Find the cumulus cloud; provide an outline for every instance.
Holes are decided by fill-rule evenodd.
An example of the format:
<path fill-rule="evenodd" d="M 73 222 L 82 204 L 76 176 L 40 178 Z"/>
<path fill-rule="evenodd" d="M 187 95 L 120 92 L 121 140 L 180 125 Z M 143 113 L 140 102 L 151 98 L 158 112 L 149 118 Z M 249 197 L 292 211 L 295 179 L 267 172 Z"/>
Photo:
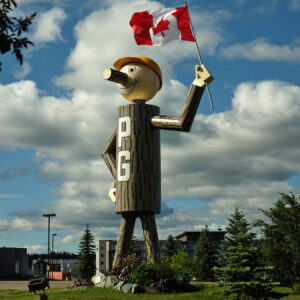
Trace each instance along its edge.
<path fill-rule="evenodd" d="M 239 44 L 233 45 L 229 47 L 221 49 L 222 56 L 223 54 L 227 59 L 242 58 L 248 59 L 254 61 L 262 61 L 264 60 L 289 62 L 300 63 L 300 47 L 297 45 L 285 45 L 281 46 L 275 45 L 271 43 L 265 38 L 259 38 L 245 44 Z"/>
<path fill-rule="evenodd" d="M 291 10 L 295 11 L 299 9 L 300 7 L 300 0 L 290 0 L 289 3 L 288 9 L 289 8 Z"/>
<path fill-rule="evenodd" d="M 66 18 L 67 16 L 63 9 L 62 9 L 58 7 L 55 7 L 50 10 L 41 14 L 41 15 L 37 17 L 37 22 L 35 31 L 32 37 L 32 39 L 36 44 L 41 43 L 54 42 L 58 40 L 58 39 L 62 39 L 61 32 L 61 25 Z"/>
<path fill-rule="evenodd" d="M 38 245 L 39 244 L 35 245 L 25 245 L 24 248 L 27 248 L 27 253 L 29 254 L 33 254 L 40 253 L 38 254 L 45 253 L 47 251 L 47 247 L 43 245 Z"/>
<path fill-rule="evenodd" d="M 19 211 L 11 214 L 12 220 L 0 220 L 0 230 L 35 230 L 46 229 L 47 223 L 40 216 L 45 212 L 56 212 L 55 222 L 51 223 L 51 228 L 69 231 L 60 239 L 63 244 L 72 242 L 71 234 L 78 240 L 78 232 L 88 223 L 95 229 L 95 238 L 116 238 L 121 217 L 115 214 L 114 205 L 108 197 L 109 183 L 114 181 L 100 155 L 116 125 L 116 107 L 126 104 L 113 83 L 104 81 L 101 77 L 102 71 L 120 57 L 125 56 L 145 55 L 154 58 L 163 69 L 164 87 L 150 104 L 161 106 L 161 113 L 167 115 L 179 115 L 188 89 L 174 78 L 173 68 L 181 60 L 195 54 L 194 44 L 174 41 L 166 48 L 137 46 L 127 41 L 134 38 L 128 24 L 132 11 L 142 11 L 145 7 L 162 8 L 161 4 L 144 0 L 137 2 L 120 1 L 119 5 L 94 12 L 78 23 L 75 29 L 77 42 L 68 59 L 66 73 L 56 80 L 58 84 L 71 90 L 68 98 L 41 96 L 35 83 L 28 80 L 0 86 L 0 145 L 4 147 L 36 149 L 35 157 L 39 164 L 39 176 L 44 182 L 56 182 L 59 186 L 53 193 L 54 202 L 40 211 Z M 163 214 L 157 217 L 160 237 L 166 237 L 170 232 L 179 233 L 183 230 L 196 230 L 207 224 L 213 228 L 223 225 L 235 206 L 241 207 L 254 218 L 258 209 L 271 206 L 278 192 L 287 192 L 292 188 L 283 181 L 299 171 L 299 103 L 300 87 L 284 82 L 272 81 L 242 83 L 236 88 L 230 110 L 208 116 L 197 115 L 191 133 L 162 132 L 162 172 Z M 206 32 L 212 37 L 202 49 L 212 54 L 221 40 L 220 17 L 203 13 L 202 17 L 207 17 L 209 25 L 200 28 L 196 17 L 192 16 L 195 21 L 196 32 L 200 35 Z M 166 203 L 169 198 L 198 201 L 203 204 L 201 209 L 172 208 Z M 191 65 L 190 80 L 195 76 Z M 219 16 L 227 14 L 220 11 Z"/>
<path fill-rule="evenodd" d="M 31 73 L 32 69 L 30 65 L 28 64 L 30 63 L 25 62 L 21 65 L 23 66 L 18 67 L 16 71 L 14 73 L 15 77 L 20 80 L 25 78 L 27 75 Z"/>

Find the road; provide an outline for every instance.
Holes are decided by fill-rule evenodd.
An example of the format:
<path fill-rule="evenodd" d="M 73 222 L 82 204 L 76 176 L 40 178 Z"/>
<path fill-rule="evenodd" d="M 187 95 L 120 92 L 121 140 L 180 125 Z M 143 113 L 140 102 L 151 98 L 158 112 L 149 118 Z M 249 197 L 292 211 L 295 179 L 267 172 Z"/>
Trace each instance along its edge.
<path fill-rule="evenodd" d="M 1 281 L 0 279 L 0 290 L 28 290 L 28 282 L 30 281 Z M 72 281 L 51 281 L 50 279 L 50 288 L 64 288 L 73 286 L 74 282 Z"/>

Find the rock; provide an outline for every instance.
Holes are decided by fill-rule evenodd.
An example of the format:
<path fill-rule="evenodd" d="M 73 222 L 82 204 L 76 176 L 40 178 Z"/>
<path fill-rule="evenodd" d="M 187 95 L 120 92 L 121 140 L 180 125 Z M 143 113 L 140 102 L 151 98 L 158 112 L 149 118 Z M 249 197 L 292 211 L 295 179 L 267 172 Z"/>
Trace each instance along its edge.
<path fill-rule="evenodd" d="M 102 288 L 106 287 L 106 281 L 103 281 L 98 284 L 95 286 L 98 287 Z"/>
<path fill-rule="evenodd" d="M 118 283 L 118 280 L 116 276 L 108 276 L 106 279 L 106 286 L 104 287 L 112 287 Z"/>
<path fill-rule="evenodd" d="M 132 289 L 132 287 L 133 285 L 128 283 L 126 285 L 125 283 L 122 287 L 122 291 L 125 293 L 131 293 Z"/>
<path fill-rule="evenodd" d="M 131 293 L 134 294 L 134 293 L 138 293 L 139 289 L 138 285 L 136 284 L 132 284 L 132 286 Z"/>
<path fill-rule="evenodd" d="M 95 276 L 93 276 L 92 281 L 95 285 L 101 282 L 105 281 L 106 277 L 103 273 L 99 272 L 98 274 L 97 272 Z"/>
<path fill-rule="evenodd" d="M 122 291 L 122 286 L 126 283 L 123 281 L 121 281 L 117 283 L 114 287 L 116 289 L 120 291 Z"/>

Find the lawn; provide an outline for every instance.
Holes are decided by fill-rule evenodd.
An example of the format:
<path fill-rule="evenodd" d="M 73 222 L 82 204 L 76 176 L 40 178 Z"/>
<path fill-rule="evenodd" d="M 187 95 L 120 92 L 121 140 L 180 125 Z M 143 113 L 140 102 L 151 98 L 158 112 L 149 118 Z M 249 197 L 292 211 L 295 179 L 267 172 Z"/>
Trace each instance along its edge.
<path fill-rule="evenodd" d="M 48 299 L 51 300 L 70 299 L 93 300 L 133 299 L 166 300 L 178 299 L 189 300 L 195 299 L 204 300 L 220 300 L 233 299 L 230 297 L 225 297 L 222 293 L 222 289 L 216 285 L 198 285 L 195 291 L 187 293 L 183 293 L 163 295 L 137 294 L 125 294 L 117 291 L 111 288 L 102 289 L 102 288 L 93 287 L 82 289 L 51 289 L 47 291 Z M 0 299 L 3 300 L 33 300 L 33 295 L 27 291 L 16 291 L 2 290 L 0 293 Z M 280 299 L 287 300 L 300 300 L 300 295 L 290 295 Z M 291 293 L 291 289 L 285 288 L 280 288 L 276 290 L 285 293 Z"/>

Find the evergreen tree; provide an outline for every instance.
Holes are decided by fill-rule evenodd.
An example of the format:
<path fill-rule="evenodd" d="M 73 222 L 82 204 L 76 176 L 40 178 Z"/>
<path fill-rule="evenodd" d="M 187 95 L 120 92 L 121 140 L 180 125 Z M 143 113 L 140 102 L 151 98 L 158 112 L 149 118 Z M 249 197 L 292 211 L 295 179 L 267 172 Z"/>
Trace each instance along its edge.
<path fill-rule="evenodd" d="M 177 251 L 176 243 L 172 235 L 169 235 L 164 246 L 163 252 L 163 256 L 170 258 L 175 254 L 176 254 L 178 250 Z"/>
<path fill-rule="evenodd" d="M 95 251 L 94 238 L 89 228 L 89 225 L 86 225 L 86 228 L 84 233 L 81 238 L 79 245 L 79 271 L 80 277 L 89 281 L 90 281 L 93 276 L 94 276 L 96 268 L 95 259 Z"/>
<path fill-rule="evenodd" d="M 137 239 L 135 235 L 133 233 L 130 243 L 130 249 L 129 247 L 130 254 L 136 255 L 137 249 Z"/>
<path fill-rule="evenodd" d="M 24 18 L 20 18 L 10 17 L 9 15 L 12 11 L 14 7 L 18 7 L 16 1 L 12 0 L 0 0 L 0 53 L 4 54 L 12 50 L 13 53 L 22 66 L 23 58 L 21 51 L 22 48 L 27 48 L 28 46 L 33 44 L 27 37 L 23 37 L 22 34 L 27 31 L 33 20 L 36 14 L 35 13 L 31 15 Z M 0 61 L 0 72 L 1 70 L 1 63 Z"/>
<path fill-rule="evenodd" d="M 227 235 L 220 254 L 221 256 L 220 262 L 222 266 L 215 268 L 215 269 L 219 282 L 226 287 L 225 293 L 230 294 L 235 294 L 237 299 L 251 299 L 252 296 L 255 299 L 268 299 L 272 289 L 276 284 L 269 281 L 267 274 L 270 269 L 262 264 L 261 253 L 260 249 L 256 245 L 255 234 L 250 232 L 250 226 L 243 213 L 236 208 L 234 213 L 229 220 L 229 224 L 227 228 Z"/>
<path fill-rule="evenodd" d="M 275 280 L 280 281 L 285 284 L 292 285 L 296 282 L 300 282 L 300 202 L 300 196 L 296 197 L 293 193 L 287 194 L 282 193 L 276 203 L 274 207 L 267 210 L 262 210 L 263 214 L 268 218 L 268 222 L 264 220 L 257 220 L 256 225 L 261 229 L 263 236 L 262 240 L 264 252 L 270 264 L 274 266 L 273 275 Z"/>
<path fill-rule="evenodd" d="M 214 273 L 213 269 L 216 265 L 216 254 L 215 245 L 209 234 L 207 225 L 202 231 L 196 246 L 194 254 L 194 276 L 198 279 L 202 281 L 214 281 Z"/>

